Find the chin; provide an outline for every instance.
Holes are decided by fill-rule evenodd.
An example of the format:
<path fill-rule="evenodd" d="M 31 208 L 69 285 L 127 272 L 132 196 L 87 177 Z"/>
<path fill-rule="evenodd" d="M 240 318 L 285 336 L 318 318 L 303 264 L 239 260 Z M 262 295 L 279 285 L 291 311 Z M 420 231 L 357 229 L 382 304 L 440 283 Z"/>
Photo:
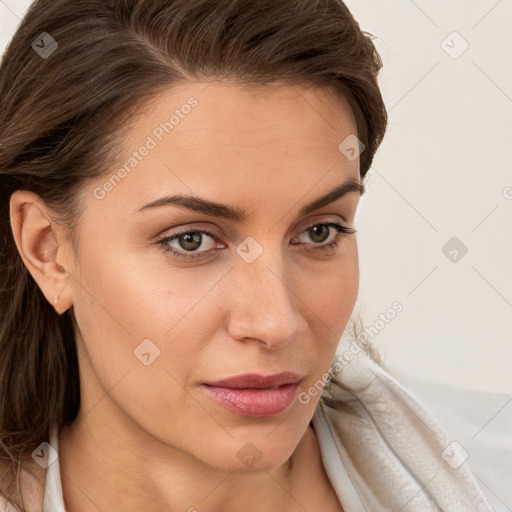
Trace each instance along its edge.
<path fill-rule="evenodd" d="M 230 443 L 223 446 L 220 442 L 220 449 L 216 449 L 210 452 L 210 456 L 206 459 L 203 451 L 201 459 L 205 464 L 218 470 L 224 472 L 247 473 L 273 470 L 288 462 L 300 442 L 300 436 L 295 440 L 290 438 L 289 434 L 282 438 L 269 436 L 267 431 L 258 436 L 244 436 L 244 440 L 237 440 L 235 435 Z"/>

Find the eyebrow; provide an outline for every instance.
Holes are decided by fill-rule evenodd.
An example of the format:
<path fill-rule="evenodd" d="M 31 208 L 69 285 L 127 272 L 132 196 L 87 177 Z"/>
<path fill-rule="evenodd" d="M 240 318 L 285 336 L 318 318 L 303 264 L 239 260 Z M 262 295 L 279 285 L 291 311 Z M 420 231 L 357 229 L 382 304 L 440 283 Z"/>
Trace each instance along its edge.
<path fill-rule="evenodd" d="M 168 205 L 175 205 L 192 211 L 204 213 L 208 215 L 238 222 L 244 222 L 248 217 L 247 212 L 243 209 L 204 199 L 194 196 L 190 196 L 180 194 L 176 195 L 168 196 L 156 200 L 143 206 L 136 211 L 141 212 L 146 210 Z M 304 206 L 300 210 L 298 216 L 302 216 L 319 209 L 352 192 L 357 192 L 362 196 L 366 190 L 364 184 L 357 181 L 351 178 L 323 196 Z"/>

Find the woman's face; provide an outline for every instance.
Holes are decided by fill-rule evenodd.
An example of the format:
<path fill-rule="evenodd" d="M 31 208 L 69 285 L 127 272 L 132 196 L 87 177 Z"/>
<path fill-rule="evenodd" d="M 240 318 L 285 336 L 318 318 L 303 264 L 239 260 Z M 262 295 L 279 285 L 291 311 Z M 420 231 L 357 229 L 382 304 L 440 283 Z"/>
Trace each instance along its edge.
<path fill-rule="evenodd" d="M 245 89 L 224 81 L 180 86 L 162 94 L 138 117 L 125 141 L 122 157 L 103 179 L 89 183 L 82 193 L 85 210 L 78 233 L 79 245 L 72 261 L 67 261 L 76 320 L 82 394 L 81 417 L 99 428 L 120 428 L 118 433 L 158 442 L 162 450 L 178 450 L 220 470 L 261 470 L 277 467 L 290 457 L 305 432 L 319 398 L 318 382 L 328 370 L 355 303 L 358 289 L 358 255 L 355 235 L 338 233 L 336 225 L 352 226 L 361 193 L 356 188 L 314 204 L 349 180 L 359 185 L 359 162 L 347 148 L 357 131 L 349 109 L 325 89 L 292 87 Z M 245 374 L 273 375 L 291 371 L 301 378 L 297 387 L 287 386 L 277 391 L 228 391 L 203 384 Z M 108 399 L 96 404 L 108 391 Z"/>

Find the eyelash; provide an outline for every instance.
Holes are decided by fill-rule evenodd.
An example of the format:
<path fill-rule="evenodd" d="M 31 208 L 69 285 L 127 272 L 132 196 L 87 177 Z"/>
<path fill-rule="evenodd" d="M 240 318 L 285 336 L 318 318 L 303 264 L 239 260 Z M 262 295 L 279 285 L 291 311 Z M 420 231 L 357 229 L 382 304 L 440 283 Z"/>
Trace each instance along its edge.
<path fill-rule="evenodd" d="M 157 241 L 156 244 L 161 247 L 165 254 L 171 254 L 174 258 L 186 261 L 193 261 L 199 259 L 203 259 L 208 257 L 208 253 L 220 250 L 216 249 L 208 251 L 193 252 L 183 253 L 172 248 L 168 244 L 183 235 L 188 234 L 203 234 L 215 239 L 217 235 L 209 231 L 198 229 L 194 230 L 190 229 L 175 233 L 171 236 L 165 237 Z M 330 222 L 326 223 L 319 223 L 311 225 L 304 229 L 303 232 L 306 232 L 315 227 L 326 226 L 333 228 L 338 232 L 335 240 L 328 244 L 312 244 L 317 247 L 309 250 L 326 252 L 338 246 L 341 239 L 344 235 L 353 234 L 357 232 L 357 230 L 335 222 Z M 292 240 L 297 239 L 293 235 Z"/>

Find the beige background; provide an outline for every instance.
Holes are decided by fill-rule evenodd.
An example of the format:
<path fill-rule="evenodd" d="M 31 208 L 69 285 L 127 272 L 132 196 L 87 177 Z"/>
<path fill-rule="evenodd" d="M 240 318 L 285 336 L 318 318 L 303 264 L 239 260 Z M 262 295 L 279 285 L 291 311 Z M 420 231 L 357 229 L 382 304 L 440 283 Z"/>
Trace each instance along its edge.
<path fill-rule="evenodd" d="M 392 1 L 348 0 L 347 4 L 364 29 L 377 36 L 375 42 L 384 62 L 381 83 L 390 119 L 389 131 L 374 163 L 366 197 L 359 213 L 361 272 L 360 304 L 363 317 L 369 326 L 397 299 L 405 309 L 374 338 L 385 358 L 410 371 L 421 373 L 445 382 L 487 390 L 512 392 L 512 166 L 508 154 L 512 132 L 512 2 L 508 0 L 466 0 Z M 441 250 L 451 237 L 457 237 L 469 250 L 454 263 Z M 454 58 L 465 46 L 462 38 L 467 41 L 467 51 Z"/>
<path fill-rule="evenodd" d="M 375 42 L 384 62 L 380 81 L 390 118 L 388 133 L 371 169 L 367 195 L 363 197 L 356 224 L 359 231 L 361 270 L 361 284 L 357 310 L 362 316 L 364 328 L 371 326 L 398 300 L 404 309 L 381 328 L 373 339 L 387 362 L 399 368 L 444 382 L 484 390 L 512 392 L 512 166 L 509 160 L 512 112 L 512 0 L 346 0 L 362 28 L 376 36 Z M 0 0 L 0 47 L 3 51 L 30 2 L 26 0 Z M 443 252 L 443 248 L 454 236 L 456 245 Z M 469 251 L 462 257 L 461 244 Z"/>

